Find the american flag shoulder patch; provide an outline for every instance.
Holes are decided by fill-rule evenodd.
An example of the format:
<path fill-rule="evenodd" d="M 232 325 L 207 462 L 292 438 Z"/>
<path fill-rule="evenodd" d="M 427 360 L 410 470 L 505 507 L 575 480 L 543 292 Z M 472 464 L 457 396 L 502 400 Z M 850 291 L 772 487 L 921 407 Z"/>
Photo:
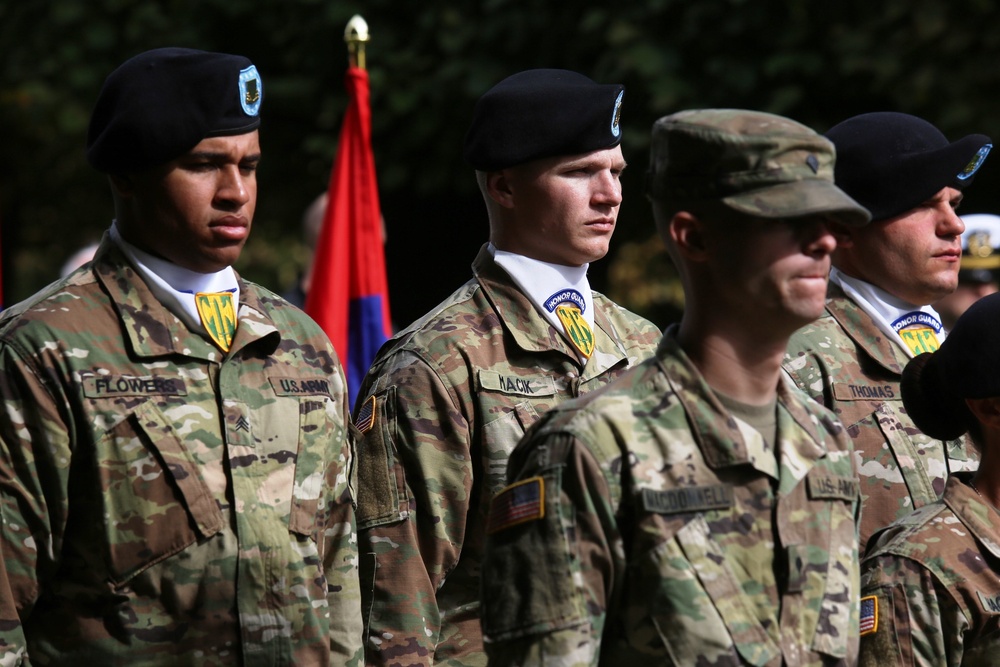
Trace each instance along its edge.
<path fill-rule="evenodd" d="M 862 636 L 875 633 L 878 628 L 878 599 L 875 595 L 863 597 L 860 602 L 860 635 Z"/>
<path fill-rule="evenodd" d="M 355 419 L 355 425 L 361 433 L 366 432 L 371 429 L 374 424 L 376 411 L 376 397 L 372 394 L 364 403 L 361 407 Z"/>
<path fill-rule="evenodd" d="M 519 524 L 539 519 L 544 517 L 544 505 L 545 485 L 543 477 L 537 476 L 510 485 L 500 492 L 492 501 L 489 515 L 487 532 L 491 534 Z"/>

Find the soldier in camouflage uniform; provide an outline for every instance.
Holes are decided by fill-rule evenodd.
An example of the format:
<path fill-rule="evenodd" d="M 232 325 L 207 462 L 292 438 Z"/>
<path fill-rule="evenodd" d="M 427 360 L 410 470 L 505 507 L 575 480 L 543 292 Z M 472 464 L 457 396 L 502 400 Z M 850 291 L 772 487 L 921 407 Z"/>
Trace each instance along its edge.
<path fill-rule="evenodd" d="M 833 185 L 833 145 L 807 127 L 776 115 L 740 110 L 696 110 L 664 117 L 654 125 L 649 180 L 655 220 L 685 286 L 686 305 L 681 324 L 667 330 L 655 356 L 598 393 L 560 405 L 530 430 L 509 459 L 508 486 L 492 501 L 483 574 L 483 628 L 490 665 L 665 665 L 848 666 L 857 659 L 857 517 L 859 501 L 849 437 L 831 413 L 784 381 L 779 365 L 790 333 L 822 312 L 831 251 L 836 246 L 826 220 L 863 225 L 869 213 Z"/>
<path fill-rule="evenodd" d="M 849 119 L 832 128 L 827 135 L 837 148 L 835 179 L 838 185 L 872 212 L 873 223 L 857 229 L 838 229 L 838 247 L 834 256 L 825 315 L 793 335 L 783 367 L 799 387 L 835 412 L 853 439 L 858 458 L 862 500 L 861 552 L 873 531 L 941 496 L 949 473 L 977 467 L 977 457 L 961 438 L 943 443 L 917 430 L 901 403 L 899 385 L 902 368 L 915 353 L 935 349 L 946 334 L 931 304 L 956 288 L 963 226 L 954 210 L 990 148 L 988 137 L 973 134 L 950 144 L 941 132 L 922 119 L 899 113 L 870 113 Z"/>
<path fill-rule="evenodd" d="M 110 178 L 117 217 L 91 263 L 2 314 L 0 334 L 0 504 L 2 519 L 0 582 L 0 665 L 357 665 L 362 656 L 355 520 L 349 478 L 352 462 L 343 371 L 326 336 L 308 317 L 275 295 L 240 278 L 231 268 L 248 236 L 255 207 L 261 80 L 254 65 L 241 56 L 168 48 L 146 52 L 128 60 L 106 79 L 93 114 L 88 139 L 88 161 Z"/>
<path fill-rule="evenodd" d="M 424 317 L 387 342 L 375 360 L 358 395 L 354 421 L 359 428 L 359 536 L 367 663 L 409 665 L 485 665 L 479 614 L 480 571 L 488 501 L 503 486 L 508 455 L 529 425 L 559 402 L 599 388 L 653 352 L 660 333 L 656 327 L 588 288 L 587 265 L 606 254 L 621 200 L 620 174 L 625 165 L 620 146 L 619 108 L 624 90 L 621 85 L 600 85 L 579 74 L 562 70 L 531 70 L 510 76 L 486 93 L 478 103 L 466 142 L 465 159 L 476 169 L 490 218 L 490 243 L 482 248 L 473 264 L 473 278 Z"/>
<path fill-rule="evenodd" d="M 1000 508 L 1000 376 L 995 372 L 1000 365 L 1000 295 L 994 294 L 976 302 L 963 314 L 937 352 L 922 354 L 910 361 L 903 372 L 902 387 L 904 405 L 915 422 L 927 435 L 947 440 L 969 433 L 983 460 L 977 473 L 959 472 L 950 477 L 941 500 L 929 504 L 874 534 L 862 566 L 862 598 L 860 603 L 861 665 L 865 667 L 923 666 L 932 667 L 984 667 L 996 665 L 1000 659 Z"/>

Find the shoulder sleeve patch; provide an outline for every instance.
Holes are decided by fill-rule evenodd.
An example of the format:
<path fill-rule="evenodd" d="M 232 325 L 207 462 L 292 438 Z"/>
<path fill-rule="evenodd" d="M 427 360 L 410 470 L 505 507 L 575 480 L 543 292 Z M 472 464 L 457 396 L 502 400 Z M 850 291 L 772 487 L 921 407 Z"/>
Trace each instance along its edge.
<path fill-rule="evenodd" d="M 863 597 L 860 601 L 860 635 L 863 636 L 876 633 L 878 629 L 878 599 L 876 595 Z"/>
<path fill-rule="evenodd" d="M 358 501 L 356 511 L 358 530 L 397 521 L 404 517 L 408 502 L 405 479 L 393 439 L 395 432 L 395 388 L 391 387 L 385 392 L 371 397 L 359 408 L 354 419 L 356 444 L 356 460 Z M 372 411 L 370 417 L 363 414 L 368 410 Z M 357 424 L 367 424 L 364 430 Z"/>
<path fill-rule="evenodd" d="M 498 532 L 519 524 L 543 518 L 544 514 L 544 502 L 545 486 L 543 477 L 533 477 L 508 486 L 492 500 L 488 522 L 487 532 L 491 534 Z"/>

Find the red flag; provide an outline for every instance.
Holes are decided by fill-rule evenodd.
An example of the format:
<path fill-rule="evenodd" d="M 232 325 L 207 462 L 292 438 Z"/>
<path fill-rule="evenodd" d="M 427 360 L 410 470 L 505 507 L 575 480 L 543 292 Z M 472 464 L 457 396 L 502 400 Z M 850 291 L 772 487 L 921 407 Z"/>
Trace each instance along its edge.
<path fill-rule="evenodd" d="M 366 70 L 352 66 L 347 69 L 345 83 L 349 99 L 328 190 L 328 202 L 313 262 L 312 276 L 305 303 L 305 311 L 318 322 L 330 338 L 345 368 L 351 405 L 353 406 L 358 389 L 378 349 L 391 335 L 391 330 L 381 217 L 371 139 L 371 115 L 369 99 L 369 78 Z"/>

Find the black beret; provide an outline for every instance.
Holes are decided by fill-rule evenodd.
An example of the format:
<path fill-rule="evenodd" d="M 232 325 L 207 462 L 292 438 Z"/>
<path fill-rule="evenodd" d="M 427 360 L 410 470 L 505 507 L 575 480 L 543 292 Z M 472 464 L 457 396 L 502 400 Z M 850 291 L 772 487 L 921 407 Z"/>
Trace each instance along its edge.
<path fill-rule="evenodd" d="M 556 69 L 535 69 L 521 72 L 508 77 L 486 92 L 476 103 L 471 124 L 465 139 L 464 160 L 474 168 L 483 171 L 497 170 L 546 157 L 573 155 L 616 146 L 621 142 L 620 109 L 625 87 L 619 84 L 599 84 L 578 72 Z"/>
<path fill-rule="evenodd" d="M 936 352 L 922 354 L 911 360 L 904 369 L 901 385 L 902 398 L 907 412 L 920 430 L 934 438 L 945 440 L 956 438 L 966 432 L 972 416 L 964 400 L 1000 396 L 1000 329 L 1000 292 L 978 299 L 963 313 Z"/>
<path fill-rule="evenodd" d="M 942 132 L 927 121 L 911 115 L 895 112 L 875 112 L 852 117 L 831 128 L 826 135 L 836 146 L 835 181 L 838 186 L 871 212 L 873 221 L 888 219 L 915 208 L 932 197 L 943 188 L 949 186 L 962 189 L 968 185 L 992 147 L 990 138 L 979 134 L 969 135 L 950 144 Z"/>
<path fill-rule="evenodd" d="M 86 158 L 94 168 L 106 173 L 126 173 L 139 171 L 165 163 L 185 153 L 207 137 L 242 134 L 253 131 L 260 125 L 259 113 L 263 95 L 262 82 L 254 65 L 246 57 L 181 48 L 162 48 L 141 53 L 122 64 L 107 77 L 101 90 L 91 117 L 87 140 Z"/>

